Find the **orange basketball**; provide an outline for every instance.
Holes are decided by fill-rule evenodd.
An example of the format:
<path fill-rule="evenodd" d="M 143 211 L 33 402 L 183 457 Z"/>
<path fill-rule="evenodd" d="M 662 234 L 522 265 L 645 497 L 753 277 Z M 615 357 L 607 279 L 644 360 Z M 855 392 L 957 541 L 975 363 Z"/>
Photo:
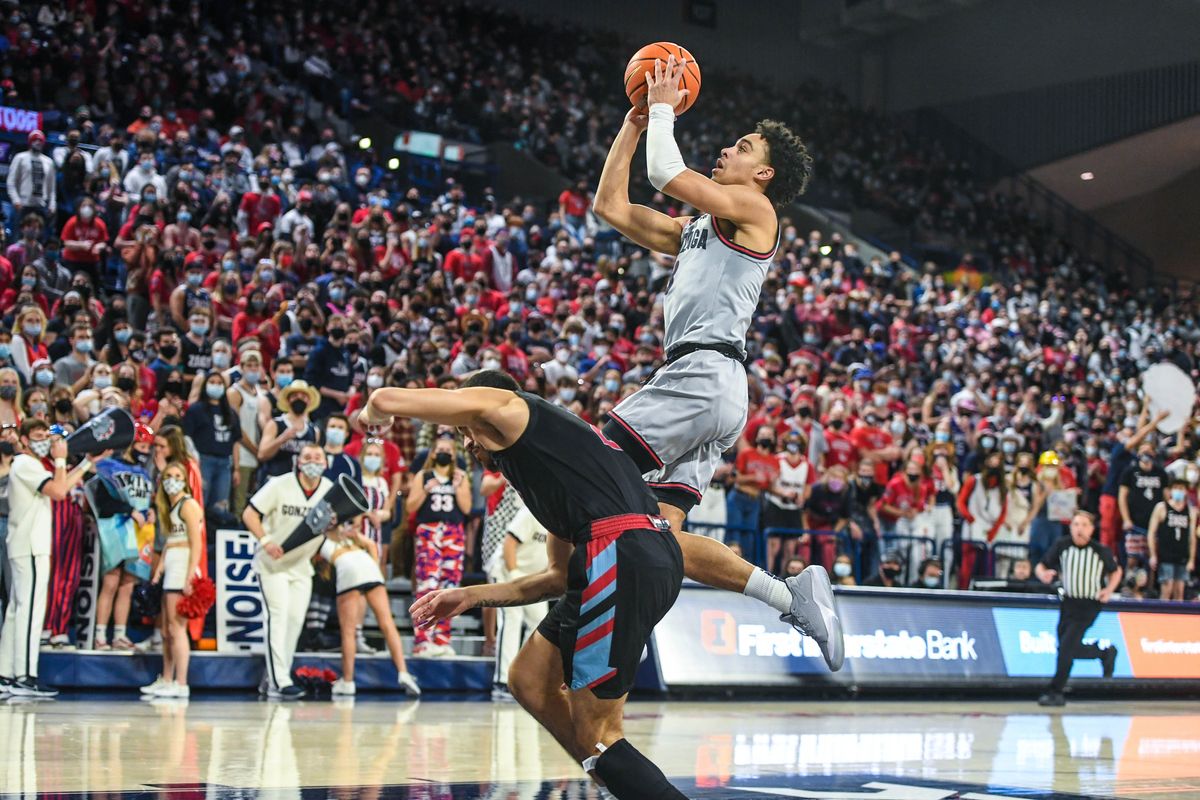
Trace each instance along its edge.
<path fill-rule="evenodd" d="M 690 92 L 675 109 L 675 113 L 679 115 L 687 111 L 697 99 L 701 85 L 701 75 L 699 66 L 689 51 L 679 45 L 669 42 L 658 42 L 643 47 L 637 51 L 629 61 L 625 71 L 624 80 L 626 93 L 631 103 L 636 107 L 645 107 L 647 91 L 645 75 L 648 71 L 653 75 L 655 59 L 663 61 L 664 67 L 670 55 L 675 55 L 677 61 L 686 58 L 686 65 L 681 80 L 682 87 Z"/>

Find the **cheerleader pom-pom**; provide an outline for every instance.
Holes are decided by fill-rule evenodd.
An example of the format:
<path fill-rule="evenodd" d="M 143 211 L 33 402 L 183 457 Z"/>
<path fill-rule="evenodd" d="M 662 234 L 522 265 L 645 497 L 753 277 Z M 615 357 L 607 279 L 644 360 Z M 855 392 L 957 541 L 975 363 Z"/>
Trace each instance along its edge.
<path fill-rule="evenodd" d="M 182 597 L 177 605 L 177 609 L 181 616 L 190 619 L 195 619 L 204 617 L 215 602 L 216 596 L 215 585 L 211 579 L 206 577 L 202 577 L 193 580 L 191 593 Z"/>

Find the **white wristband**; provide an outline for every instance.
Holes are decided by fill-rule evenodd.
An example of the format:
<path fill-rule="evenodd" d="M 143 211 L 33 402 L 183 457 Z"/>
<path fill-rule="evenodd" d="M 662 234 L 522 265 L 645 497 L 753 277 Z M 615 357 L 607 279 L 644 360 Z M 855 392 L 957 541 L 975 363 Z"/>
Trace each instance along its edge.
<path fill-rule="evenodd" d="M 93 463 L 88 458 L 84 458 L 79 464 L 78 466 L 85 472 L 89 471 L 93 467 Z"/>
<path fill-rule="evenodd" d="M 66 468 L 67 464 L 67 460 L 64 458 L 56 458 L 54 461 L 55 468 Z"/>
<path fill-rule="evenodd" d="M 661 192 L 677 176 L 687 169 L 673 134 L 674 111 L 668 103 L 655 103 L 649 109 L 647 135 L 647 171 L 650 182 Z"/>
<path fill-rule="evenodd" d="M 272 537 L 268 534 L 266 534 L 257 540 L 260 546 L 265 546 L 273 542 Z"/>

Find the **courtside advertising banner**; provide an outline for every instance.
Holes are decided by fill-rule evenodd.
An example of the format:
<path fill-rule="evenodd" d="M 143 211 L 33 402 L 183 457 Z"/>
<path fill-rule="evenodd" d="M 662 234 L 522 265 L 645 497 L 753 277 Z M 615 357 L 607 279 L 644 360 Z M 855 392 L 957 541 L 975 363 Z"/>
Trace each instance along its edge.
<path fill-rule="evenodd" d="M 217 651 L 225 653 L 265 653 L 266 630 L 264 606 L 257 576 L 252 563 L 257 544 L 252 534 L 242 530 L 219 529 L 216 534 L 216 609 Z"/>
<path fill-rule="evenodd" d="M 815 643 L 779 621 L 777 613 L 749 597 L 694 587 L 684 587 L 677 602 L 655 630 L 655 650 L 666 687 L 798 685 L 807 679 L 859 684 L 892 684 L 909 680 L 972 684 L 1009 678 L 1048 679 L 1054 673 L 1057 651 L 1058 603 L 1050 597 L 1016 600 L 1016 595 L 977 594 L 967 601 L 964 593 L 895 592 L 890 594 L 851 591 L 838 592 L 839 610 L 845 630 L 846 661 L 841 672 L 830 674 Z M 1084 639 L 1121 648 L 1114 678 L 1144 680 L 1181 679 L 1200 680 L 1200 614 L 1120 610 L 1129 606 L 1108 606 Z M 1101 677 L 1099 661 L 1076 661 L 1073 677 Z"/>

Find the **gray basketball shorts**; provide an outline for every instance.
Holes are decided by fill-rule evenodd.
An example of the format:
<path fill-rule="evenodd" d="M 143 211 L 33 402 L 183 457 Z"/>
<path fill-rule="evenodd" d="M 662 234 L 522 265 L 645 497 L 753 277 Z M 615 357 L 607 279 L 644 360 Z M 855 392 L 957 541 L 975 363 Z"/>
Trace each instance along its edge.
<path fill-rule="evenodd" d="M 742 364 L 714 351 L 700 350 L 665 365 L 641 388 L 614 408 L 604 429 L 605 436 L 618 444 L 637 464 L 648 484 L 661 501 L 688 511 L 699 502 L 725 452 L 734 447 L 746 424 L 748 409 L 747 375 Z"/>

